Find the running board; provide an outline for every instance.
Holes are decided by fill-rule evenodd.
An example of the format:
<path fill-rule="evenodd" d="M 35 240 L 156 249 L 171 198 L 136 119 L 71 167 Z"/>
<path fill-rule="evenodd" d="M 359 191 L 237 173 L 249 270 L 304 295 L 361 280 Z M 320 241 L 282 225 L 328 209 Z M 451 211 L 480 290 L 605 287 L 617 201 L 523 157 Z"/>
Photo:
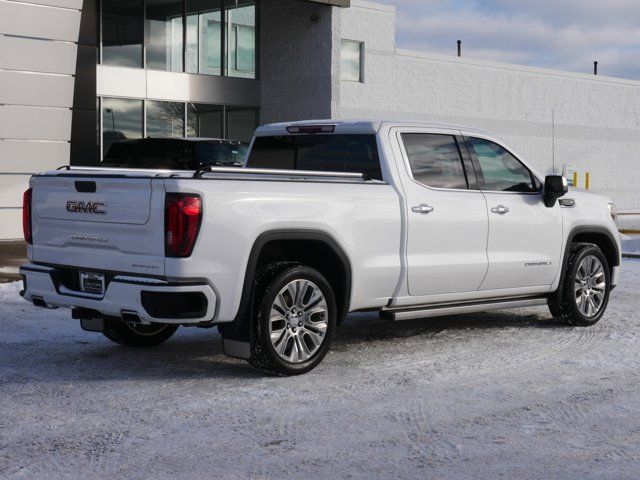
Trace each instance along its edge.
<path fill-rule="evenodd" d="M 508 299 L 457 304 L 440 305 L 408 309 L 388 310 L 381 311 L 381 317 L 386 320 L 399 321 L 436 317 L 451 315 L 473 313 L 496 310 L 535 306 L 547 305 L 547 296 L 530 298 Z"/>

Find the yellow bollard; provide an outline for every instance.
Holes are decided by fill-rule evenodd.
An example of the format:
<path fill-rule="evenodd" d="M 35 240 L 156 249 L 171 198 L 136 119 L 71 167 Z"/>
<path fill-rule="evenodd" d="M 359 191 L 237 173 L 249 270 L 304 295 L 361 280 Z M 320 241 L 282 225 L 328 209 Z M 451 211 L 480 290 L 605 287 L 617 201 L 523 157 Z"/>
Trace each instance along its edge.
<path fill-rule="evenodd" d="M 578 187 L 578 174 L 575 170 L 573 174 L 573 187 L 576 188 Z"/>
<path fill-rule="evenodd" d="M 590 188 L 590 174 L 591 173 L 587 172 L 585 174 L 585 187 L 588 191 Z"/>

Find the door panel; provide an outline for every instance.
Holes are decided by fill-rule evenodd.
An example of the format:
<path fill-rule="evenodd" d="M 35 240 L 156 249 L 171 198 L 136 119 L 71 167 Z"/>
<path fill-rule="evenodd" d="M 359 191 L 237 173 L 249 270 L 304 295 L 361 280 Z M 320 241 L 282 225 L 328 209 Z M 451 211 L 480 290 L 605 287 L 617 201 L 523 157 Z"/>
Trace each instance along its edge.
<path fill-rule="evenodd" d="M 562 241 L 562 215 L 559 205 L 548 209 L 543 202 L 542 184 L 527 167 L 503 146 L 487 139 L 477 138 L 467 138 L 467 145 L 477 173 L 479 186 L 486 198 L 489 227 L 487 251 L 489 264 L 488 273 L 479 289 L 489 290 L 540 286 L 542 292 L 553 282 L 558 266 Z"/>
<path fill-rule="evenodd" d="M 405 166 L 409 181 L 402 180 L 407 202 L 408 234 L 407 247 L 408 283 L 410 296 L 423 296 L 463 292 L 472 292 L 478 290 L 487 272 L 488 264 L 487 254 L 488 218 L 485 198 L 479 191 L 466 189 L 466 175 L 473 175 L 473 171 L 468 173 L 461 162 L 459 146 L 455 138 L 460 132 L 449 132 L 431 133 L 411 131 L 398 136 L 405 158 Z"/>
<path fill-rule="evenodd" d="M 539 286 L 547 287 L 553 282 L 558 266 L 562 243 L 562 229 L 561 212 L 559 204 L 552 208 L 546 208 L 541 194 L 521 194 L 485 192 L 489 218 L 489 231 L 488 248 L 489 270 L 480 289 L 487 290 Z"/>

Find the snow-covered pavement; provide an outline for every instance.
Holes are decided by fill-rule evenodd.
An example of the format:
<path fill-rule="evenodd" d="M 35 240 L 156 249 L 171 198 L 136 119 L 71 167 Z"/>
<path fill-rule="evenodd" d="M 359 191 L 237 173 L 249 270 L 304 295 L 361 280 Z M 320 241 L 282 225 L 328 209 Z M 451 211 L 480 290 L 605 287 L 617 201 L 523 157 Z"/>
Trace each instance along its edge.
<path fill-rule="evenodd" d="M 567 479 L 638 478 L 640 458 L 640 260 L 624 260 L 621 286 L 613 292 L 610 308 L 602 322 L 590 329 L 561 327 L 551 323 L 544 307 L 403 323 L 385 323 L 370 315 L 353 316 L 339 332 L 332 350 L 318 370 L 297 378 L 267 378 L 246 364 L 222 356 L 220 338 L 214 330 L 183 329 L 165 345 L 147 350 L 121 348 L 97 334 L 83 333 L 67 311 L 39 310 L 18 299 L 18 284 L 0 285 L 0 479 L 96 478 L 175 479 L 208 478 L 332 478 Z"/>

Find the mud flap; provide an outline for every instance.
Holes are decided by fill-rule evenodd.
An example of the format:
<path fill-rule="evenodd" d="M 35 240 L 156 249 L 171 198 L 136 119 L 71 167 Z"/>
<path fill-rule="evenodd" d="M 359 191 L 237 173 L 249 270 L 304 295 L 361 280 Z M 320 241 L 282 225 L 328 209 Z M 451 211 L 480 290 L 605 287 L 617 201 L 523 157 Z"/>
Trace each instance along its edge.
<path fill-rule="evenodd" d="M 230 357 L 246 360 L 250 359 L 251 355 L 251 346 L 250 342 L 239 341 L 235 340 L 227 339 L 223 337 L 223 348 L 224 354 Z"/>

